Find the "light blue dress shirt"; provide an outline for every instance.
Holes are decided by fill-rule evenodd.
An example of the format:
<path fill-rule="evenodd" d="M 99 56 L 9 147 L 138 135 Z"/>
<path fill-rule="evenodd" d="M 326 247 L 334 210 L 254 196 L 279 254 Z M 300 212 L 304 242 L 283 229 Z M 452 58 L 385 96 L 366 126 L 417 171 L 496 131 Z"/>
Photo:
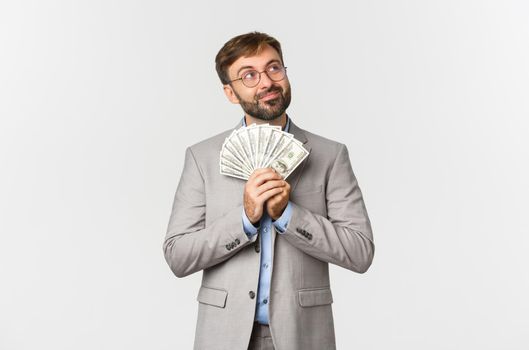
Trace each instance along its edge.
<path fill-rule="evenodd" d="M 261 250 L 261 260 L 257 298 L 255 320 L 261 324 L 269 324 L 269 311 L 268 307 L 269 303 L 270 287 L 272 268 L 272 261 L 271 252 L 272 248 L 271 236 L 272 224 L 280 235 L 285 231 L 292 214 L 292 210 L 290 200 L 282 214 L 276 221 L 272 220 L 265 210 L 257 228 L 249 220 L 243 208 L 242 215 L 243 228 L 246 234 L 251 237 L 259 232 L 261 235 Z M 290 122 L 289 118 L 287 115 L 287 122 L 283 131 L 289 132 Z M 245 118 L 243 116 L 243 125 L 246 126 Z"/>

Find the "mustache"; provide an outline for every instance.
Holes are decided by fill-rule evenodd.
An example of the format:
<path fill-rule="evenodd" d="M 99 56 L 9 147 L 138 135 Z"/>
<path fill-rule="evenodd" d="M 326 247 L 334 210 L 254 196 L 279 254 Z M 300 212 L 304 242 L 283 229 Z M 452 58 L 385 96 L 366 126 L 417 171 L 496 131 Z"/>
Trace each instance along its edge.
<path fill-rule="evenodd" d="M 279 92 L 283 95 L 283 91 L 282 87 L 278 86 L 273 86 L 268 89 L 268 90 L 263 92 L 256 95 L 255 98 L 256 101 L 269 94 L 273 92 Z"/>

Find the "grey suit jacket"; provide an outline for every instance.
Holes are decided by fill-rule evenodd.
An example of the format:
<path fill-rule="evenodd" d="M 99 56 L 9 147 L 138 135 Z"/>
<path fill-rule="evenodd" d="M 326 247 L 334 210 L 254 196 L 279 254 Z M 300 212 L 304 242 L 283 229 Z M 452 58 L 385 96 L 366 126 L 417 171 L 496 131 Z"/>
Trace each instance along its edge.
<path fill-rule="evenodd" d="M 269 303 L 269 316 L 271 333 L 276 350 L 324 350 L 336 348 L 331 304 L 333 300 L 330 286 L 328 262 L 359 273 L 365 272 L 372 262 L 374 250 L 371 226 L 359 186 L 352 170 L 346 146 L 301 129 L 291 121 L 290 132 L 303 143 L 310 154 L 287 179 L 291 186 L 292 217 L 283 235 L 272 231 L 272 275 Z M 253 325 L 256 303 L 253 293 L 257 292 L 260 263 L 259 234 L 249 239 L 243 229 L 242 218 L 244 181 L 219 174 L 219 155 L 222 144 L 231 129 L 194 145 L 186 150 L 184 168 L 178 185 L 163 247 L 165 258 L 176 277 L 182 277 L 203 270 L 202 283 L 197 296 L 198 310 L 194 349 L 205 350 L 247 350 Z"/>

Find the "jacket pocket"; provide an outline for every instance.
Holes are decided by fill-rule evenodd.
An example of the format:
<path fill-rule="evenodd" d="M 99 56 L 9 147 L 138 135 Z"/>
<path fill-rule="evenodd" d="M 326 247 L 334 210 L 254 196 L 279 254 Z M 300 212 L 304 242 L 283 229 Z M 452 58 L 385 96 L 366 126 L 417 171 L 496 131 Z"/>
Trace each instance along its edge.
<path fill-rule="evenodd" d="M 225 307 L 227 298 L 228 292 L 224 290 L 201 286 L 197 297 L 197 301 L 201 303 L 218 307 L 223 308 Z"/>
<path fill-rule="evenodd" d="M 333 302 L 332 294 L 330 288 L 318 288 L 316 289 L 309 289 L 299 290 L 298 294 L 300 306 L 305 307 L 324 305 L 332 304 Z"/>

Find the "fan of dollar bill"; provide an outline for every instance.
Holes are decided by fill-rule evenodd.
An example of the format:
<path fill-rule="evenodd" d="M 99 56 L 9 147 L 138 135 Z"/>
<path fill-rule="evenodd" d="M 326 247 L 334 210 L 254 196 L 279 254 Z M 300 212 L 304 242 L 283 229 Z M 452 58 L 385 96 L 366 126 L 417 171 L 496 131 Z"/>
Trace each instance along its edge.
<path fill-rule="evenodd" d="M 267 124 L 252 124 L 235 130 L 225 139 L 220 154 L 220 172 L 221 174 L 247 180 L 255 169 L 262 168 L 271 167 L 285 179 L 289 176 L 302 161 L 308 156 L 309 152 L 303 147 L 301 142 L 295 139 L 292 134 L 282 131 L 280 126 L 275 126 Z"/>

